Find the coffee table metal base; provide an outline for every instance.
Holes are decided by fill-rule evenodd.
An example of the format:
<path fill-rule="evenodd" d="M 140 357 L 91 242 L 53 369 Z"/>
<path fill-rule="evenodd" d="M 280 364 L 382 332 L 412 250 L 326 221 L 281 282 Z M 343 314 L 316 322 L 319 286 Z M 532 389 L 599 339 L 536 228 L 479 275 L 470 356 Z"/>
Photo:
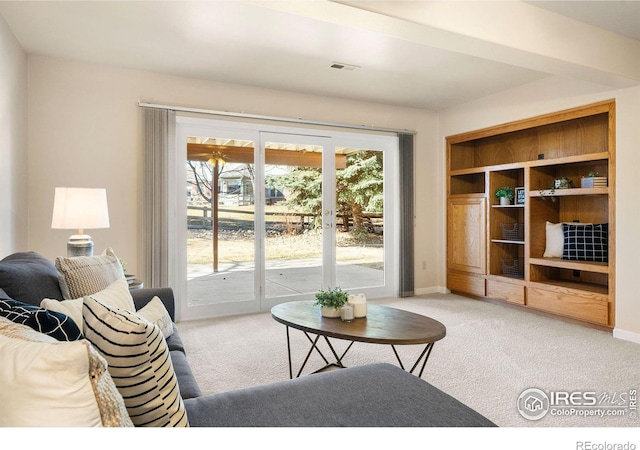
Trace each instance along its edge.
<path fill-rule="evenodd" d="M 333 367 L 338 368 L 345 368 L 342 361 L 355 342 L 352 340 L 340 356 L 332 344 L 329 338 L 325 335 L 316 334 L 314 339 L 311 333 L 301 330 L 309 341 L 311 345 L 308 352 L 297 373 L 296 378 L 301 376 L 303 371 L 306 366 L 309 359 L 315 350 L 327 365 L 311 373 L 316 373 L 321 372 Z M 423 350 L 409 371 L 412 375 L 421 362 L 422 362 L 418 376 L 421 378 L 435 342 L 431 342 L 426 344 Z M 289 369 L 290 379 L 294 378 L 293 371 L 292 355 L 291 351 L 289 326 L 286 326 L 287 344 Z M 321 337 L 323 337 L 336 362 L 331 362 L 323 353 L 317 345 Z M 399 364 L 400 368 L 407 371 L 399 355 L 395 345 L 389 343 Z"/>

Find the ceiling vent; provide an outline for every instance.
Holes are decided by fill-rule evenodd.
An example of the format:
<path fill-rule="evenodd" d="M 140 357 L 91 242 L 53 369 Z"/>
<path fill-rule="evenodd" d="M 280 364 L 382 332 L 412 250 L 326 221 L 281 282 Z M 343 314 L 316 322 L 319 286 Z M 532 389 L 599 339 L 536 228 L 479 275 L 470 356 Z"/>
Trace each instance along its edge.
<path fill-rule="evenodd" d="M 354 71 L 361 68 L 359 66 L 348 64 L 336 62 L 333 62 L 330 67 L 335 69 L 347 71 Z"/>

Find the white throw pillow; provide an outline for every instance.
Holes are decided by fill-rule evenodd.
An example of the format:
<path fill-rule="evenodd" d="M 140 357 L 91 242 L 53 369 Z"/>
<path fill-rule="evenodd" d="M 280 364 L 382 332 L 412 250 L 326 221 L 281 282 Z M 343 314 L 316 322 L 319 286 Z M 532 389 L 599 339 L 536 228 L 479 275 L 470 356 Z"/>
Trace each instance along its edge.
<path fill-rule="evenodd" d="M 59 273 L 59 280 L 60 288 L 65 299 L 73 299 L 96 293 L 108 287 L 116 280 L 125 278 L 121 263 L 111 248 L 104 250 L 103 255 L 87 257 L 58 257 L 55 261 L 55 265 Z"/>
<path fill-rule="evenodd" d="M 0 427 L 69 427 L 132 426 L 121 396 L 117 390 L 107 369 L 106 361 L 98 354 L 86 340 L 61 342 L 25 326 L 0 317 L 0 403 Z"/>
<path fill-rule="evenodd" d="M 546 221 L 546 244 L 545 251 L 542 257 L 554 257 L 561 258 L 563 253 L 563 248 L 564 238 L 562 228 L 562 223 L 553 223 Z"/>
<path fill-rule="evenodd" d="M 131 312 L 106 306 L 90 296 L 85 296 L 83 308 L 83 331 L 85 336 L 108 362 L 108 369 L 125 402 L 129 415 L 136 426 L 188 426 L 188 420 L 166 342 L 159 327 Z"/>
<path fill-rule="evenodd" d="M 91 295 L 95 299 L 111 307 L 126 310 L 130 312 L 135 312 L 135 306 L 127 282 L 124 280 L 117 280 L 104 290 Z M 53 299 L 43 299 L 40 305 L 43 308 L 65 314 L 71 318 L 82 331 L 83 319 L 82 315 L 83 303 L 83 297 L 60 301 Z"/>
<path fill-rule="evenodd" d="M 40 302 L 40 307 L 49 310 L 65 314 L 72 319 L 82 332 L 82 314 L 83 298 L 59 301 L 54 299 L 45 298 Z"/>
<path fill-rule="evenodd" d="M 162 332 L 165 339 L 173 334 L 173 326 L 171 318 L 166 308 L 158 296 L 154 296 L 152 300 L 139 310 L 137 311 L 137 315 L 146 320 L 158 326 Z"/>

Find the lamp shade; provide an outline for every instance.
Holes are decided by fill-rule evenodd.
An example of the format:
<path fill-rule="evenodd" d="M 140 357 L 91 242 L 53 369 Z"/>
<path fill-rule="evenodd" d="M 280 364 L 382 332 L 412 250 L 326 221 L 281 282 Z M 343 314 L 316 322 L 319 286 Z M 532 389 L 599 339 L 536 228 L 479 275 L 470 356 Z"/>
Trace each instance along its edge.
<path fill-rule="evenodd" d="M 102 188 L 76 188 L 56 187 L 55 192 L 51 229 L 75 229 L 79 230 L 88 229 L 109 228 L 110 224 L 109 219 L 106 190 Z"/>

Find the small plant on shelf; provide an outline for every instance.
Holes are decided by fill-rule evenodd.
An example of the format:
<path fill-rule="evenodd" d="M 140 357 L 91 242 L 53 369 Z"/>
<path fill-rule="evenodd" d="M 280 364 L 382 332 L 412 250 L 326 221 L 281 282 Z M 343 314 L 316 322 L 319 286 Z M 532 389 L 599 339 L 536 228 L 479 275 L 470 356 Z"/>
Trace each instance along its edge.
<path fill-rule="evenodd" d="M 586 176 L 581 177 L 581 188 L 607 187 L 607 177 L 600 176 L 599 172 L 594 170 L 595 171 L 590 171 Z"/>
<path fill-rule="evenodd" d="M 499 198 L 502 205 L 511 203 L 515 196 L 515 190 L 511 187 L 506 186 L 498 188 L 495 192 L 495 197 Z"/>
<path fill-rule="evenodd" d="M 321 306 L 322 315 L 326 317 L 340 317 L 340 309 L 348 302 L 348 293 L 337 286 L 336 288 L 318 291 L 315 295 L 316 300 L 314 304 L 316 306 Z"/>
<path fill-rule="evenodd" d="M 548 189 L 548 194 L 551 198 L 554 203 L 557 199 L 554 197 L 556 189 L 568 189 L 574 187 L 573 181 L 570 179 L 565 177 L 555 178 L 552 185 Z M 545 193 L 542 189 L 540 192 L 541 197 L 544 199 Z"/>

